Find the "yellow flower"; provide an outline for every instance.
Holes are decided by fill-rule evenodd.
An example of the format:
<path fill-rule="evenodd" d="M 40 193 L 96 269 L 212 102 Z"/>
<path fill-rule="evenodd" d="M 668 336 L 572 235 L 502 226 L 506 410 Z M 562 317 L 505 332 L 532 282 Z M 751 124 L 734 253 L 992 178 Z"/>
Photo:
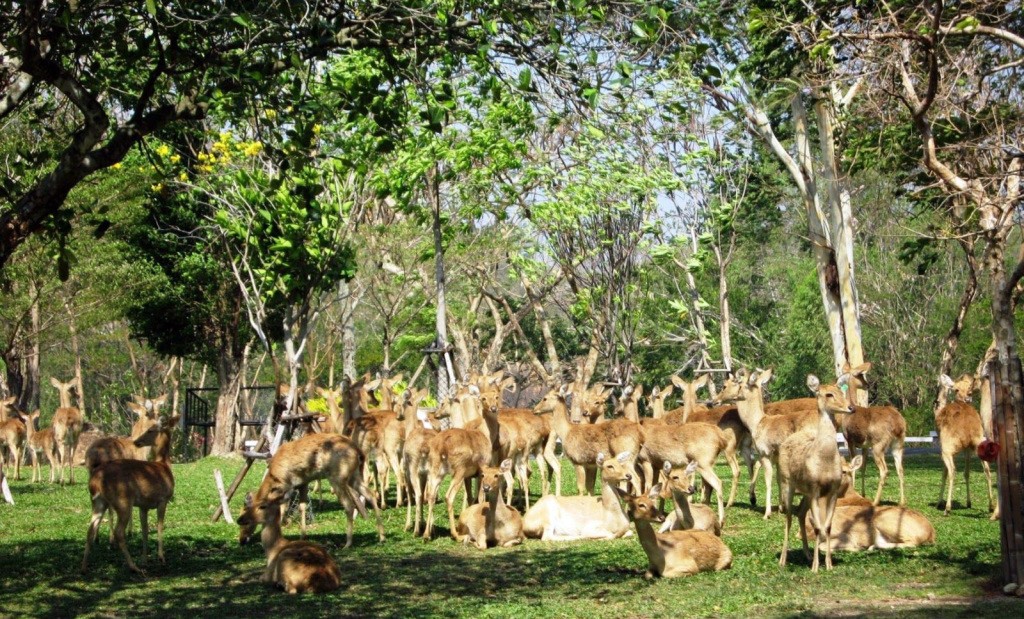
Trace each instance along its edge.
<path fill-rule="evenodd" d="M 216 152 L 227 152 L 228 146 L 226 141 L 218 141 L 213 143 L 212 150 Z"/>
<path fill-rule="evenodd" d="M 219 133 L 219 140 L 222 142 L 226 142 L 230 140 L 231 138 L 231 133 L 226 131 L 222 131 L 220 132 Z"/>
<path fill-rule="evenodd" d="M 158 156 L 162 158 L 170 155 L 171 151 L 170 147 L 164 144 L 157 147 L 155 151 Z"/>
<path fill-rule="evenodd" d="M 198 159 L 200 162 L 204 162 L 208 161 L 211 157 L 206 153 L 201 151 L 198 155 Z"/>
<path fill-rule="evenodd" d="M 158 183 L 151 186 L 151 190 L 155 193 L 159 193 L 163 191 L 164 186 L 162 183 Z"/>
<path fill-rule="evenodd" d="M 188 180 L 188 176 L 186 172 L 181 172 L 178 177 L 179 181 L 183 182 L 187 182 Z"/>
<path fill-rule="evenodd" d="M 261 152 L 263 147 L 261 143 L 257 141 L 246 143 L 243 149 L 243 154 L 248 157 L 253 157 L 257 155 Z"/>
<path fill-rule="evenodd" d="M 266 109 L 265 112 L 265 117 L 268 119 L 273 120 L 275 119 L 277 115 L 277 111 L 274 109 Z"/>
<path fill-rule="evenodd" d="M 122 164 L 121 162 L 117 162 L 111 165 L 112 169 L 117 170 L 121 169 L 122 168 Z"/>
<path fill-rule="evenodd" d="M 314 124 L 312 130 L 315 135 L 319 135 L 320 134 L 322 130 L 322 126 L 318 123 L 319 124 Z"/>
<path fill-rule="evenodd" d="M 181 158 L 180 155 L 175 154 L 170 157 L 170 161 L 172 164 L 176 164 L 180 162 Z"/>

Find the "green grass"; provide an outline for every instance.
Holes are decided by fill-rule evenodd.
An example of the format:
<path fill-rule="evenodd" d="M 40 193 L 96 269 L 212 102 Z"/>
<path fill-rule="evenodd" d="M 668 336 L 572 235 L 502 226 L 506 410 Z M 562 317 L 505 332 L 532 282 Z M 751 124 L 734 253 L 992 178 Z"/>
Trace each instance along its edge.
<path fill-rule="evenodd" d="M 167 565 L 155 561 L 155 515 L 151 515 L 153 534 L 147 579 L 128 573 L 119 552 L 106 544 L 107 524 L 103 525 L 87 576 L 78 574 L 90 510 L 83 474 L 71 488 L 11 481 L 17 505 L 0 505 L 0 616 L 199 616 L 214 611 L 215 616 L 346 615 L 517 617 L 581 616 L 592 617 L 873 615 L 965 616 L 996 615 L 1021 616 L 1024 606 L 998 593 L 999 544 L 997 523 L 987 520 L 983 479 L 976 462 L 972 479 L 974 508 L 964 508 L 963 477 L 958 477 L 956 509 L 946 518 L 935 508 L 941 468 L 937 455 L 907 457 L 907 486 L 911 505 L 926 514 L 937 528 L 937 545 L 914 550 L 837 554 L 835 570 L 812 575 L 795 538 L 787 569 L 777 567 L 784 520 L 778 516 L 763 522 L 760 509 L 750 509 L 741 487 L 736 505 L 728 512 L 724 538 L 735 554 L 732 570 L 682 579 L 645 581 L 646 558 L 634 537 L 608 542 L 548 544 L 530 540 L 518 548 L 482 551 L 456 544 L 448 536 L 443 503 L 435 511 L 440 537 L 427 544 L 402 531 L 405 509 L 385 510 L 386 543 L 377 543 L 372 522 L 358 519 L 354 547 L 344 551 L 344 515 L 333 501 L 317 505 L 309 537 L 330 547 L 343 572 L 343 588 L 331 595 L 292 598 L 258 583 L 264 557 L 259 544 L 238 547 L 236 526 L 209 520 L 218 503 L 212 474 L 219 467 L 229 481 L 240 467 L 240 461 L 211 459 L 175 466 L 176 498 L 169 508 L 165 542 Z M 257 464 L 242 489 L 255 488 L 264 468 Z M 138 532 L 128 540 L 134 559 L 142 560 Z M 575 488 L 572 472 L 566 467 L 565 488 Z M 895 498 L 895 476 L 887 487 L 886 499 Z M 288 525 L 285 534 L 296 538 L 298 526 Z M 872 465 L 868 484 L 877 479 Z M 237 514 L 241 495 L 231 505 Z"/>

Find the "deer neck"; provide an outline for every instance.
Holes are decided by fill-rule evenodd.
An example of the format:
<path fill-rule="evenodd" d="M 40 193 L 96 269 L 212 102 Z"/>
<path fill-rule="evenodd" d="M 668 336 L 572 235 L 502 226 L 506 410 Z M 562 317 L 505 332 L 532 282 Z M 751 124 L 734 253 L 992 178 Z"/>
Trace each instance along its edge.
<path fill-rule="evenodd" d="M 602 481 L 601 502 L 603 507 L 606 512 L 619 513 L 624 513 L 622 506 L 619 500 L 618 496 L 613 485 L 621 482 L 617 481 L 607 481 L 602 477 Z"/>
<path fill-rule="evenodd" d="M 487 437 L 488 441 L 492 446 L 498 445 L 500 428 L 496 413 L 488 413 L 483 415 L 482 423 L 478 424 L 479 431 Z"/>
<path fill-rule="evenodd" d="M 498 512 L 504 510 L 505 506 L 503 499 L 503 489 L 499 487 L 495 495 L 489 497 L 489 508 L 485 517 L 485 528 L 488 538 L 495 537 L 495 533 L 498 522 Z"/>
<path fill-rule="evenodd" d="M 674 487 L 671 489 L 678 521 L 682 529 L 692 529 L 695 523 L 690 507 L 688 496 Z"/>
<path fill-rule="evenodd" d="M 553 405 L 552 415 L 551 428 L 561 439 L 566 440 L 571 430 L 571 424 L 568 417 L 568 408 L 564 401 L 560 400 Z"/>
<path fill-rule="evenodd" d="M 819 396 L 818 403 L 819 420 L 817 432 L 817 441 L 824 443 L 835 444 L 836 428 L 833 423 L 826 405 L 824 398 Z"/>
<path fill-rule="evenodd" d="M 277 516 L 271 516 L 264 521 L 264 525 L 261 534 L 261 541 L 269 563 L 274 561 L 287 542 L 281 535 L 280 519 L 280 506 L 276 505 L 272 505 L 269 509 L 278 510 Z"/>
<path fill-rule="evenodd" d="M 641 546 L 649 557 L 662 555 L 661 551 L 658 546 L 657 537 L 650 522 L 646 520 L 637 519 L 633 519 Z"/>
<path fill-rule="evenodd" d="M 637 401 L 629 400 L 625 402 L 623 409 L 623 417 L 628 420 L 634 423 L 640 423 Z"/>
<path fill-rule="evenodd" d="M 684 396 L 683 406 L 684 412 L 684 420 L 689 418 L 694 412 L 697 404 L 696 391 L 692 389 L 686 389 Z"/>
<path fill-rule="evenodd" d="M 765 416 L 764 412 L 763 393 L 760 388 L 752 388 L 744 391 L 745 398 L 736 401 L 737 411 L 743 422 L 752 433 Z"/>
<path fill-rule="evenodd" d="M 665 412 L 664 405 L 664 400 L 661 398 L 651 399 L 651 410 L 653 419 L 658 419 L 664 416 Z"/>

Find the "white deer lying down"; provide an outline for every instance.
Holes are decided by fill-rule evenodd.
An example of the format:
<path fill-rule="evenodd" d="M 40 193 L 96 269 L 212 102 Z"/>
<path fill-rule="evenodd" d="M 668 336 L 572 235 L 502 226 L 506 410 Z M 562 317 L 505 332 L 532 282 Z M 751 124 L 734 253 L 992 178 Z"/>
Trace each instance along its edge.
<path fill-rule="evenodd" d="M 656 505 L 662 489 L 659 483 L 653 487 L 649 494 L 625 497 L 628 518 L 635 523 L 640 543 L 648 558 L 647 578 L 658 577 L 670 578 L 693 575 L 702 572 L 730 569 L 732 561 L 732 552 L 714 533 L 695 530 L 673 531 L 657 534 L 653 530 L 651 522 L 659 523 L 665 521 L 665 515 Z"/>
<path fill-rule="evenodd" d="M 605 458 L 603 453 L 597 455 L 597 464 L 602 472 L 602 491 L 600 497 L 586 496 L 544 496 L 527 511 L 523 519 L 523 533 L 530 538 L 538 538 L 544 541 L 568 541 L 584 539 L 613 539 L 622 537 L 629 532 L 629 522 L 618 498 L 616 485 L 622 481 L 633 482 L 630 452 L 624 452 L 613 458 Z"/>

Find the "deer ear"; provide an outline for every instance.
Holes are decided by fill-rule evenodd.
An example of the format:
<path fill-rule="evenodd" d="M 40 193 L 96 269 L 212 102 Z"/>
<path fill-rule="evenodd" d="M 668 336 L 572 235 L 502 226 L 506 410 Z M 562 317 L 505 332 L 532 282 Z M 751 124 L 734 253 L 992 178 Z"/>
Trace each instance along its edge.
<path fill-rule="evenodd" d="M 506 459 L 501 462 L 500 469 L 503 474 L 510 472 L 512 468 L 512 459 Z"/>
<path fill-rule="evenodd" d="M 599 465 L 603 464 L 603 463 L 605 459 L 605 455 L 603 452 L 599 452 L 596 459 L 596 463 Z"/>
<path fill-rule="evenodd" d="M 946 388 L 950 389 L 954 387 L 954 382 L 947 374 L 941 374 L 940 377 L 940 384 Z"/>
<path fill-rule="evenodd" d="M 247 492 L 244 498 L 244 504 L 245 508 L 251 508 L 254 502 L 253 500 L 253 496 L 251 492 Z"/>
<path fill-rule="evenodd" d="M 663 489 L 662 483 L 658 483 L 651 488 L 648 493 L 648 497 L 653 500 L 660 498 L 661 493 Z"/>
<path fill-rule="evenodd" d="M 851 470 L 855 470 L 860 469 L 863 464 L 863 459 L 861 455 L 856 455 L 850 462 L 850 466 Z"/>
<path fill-rule="evenodd" d="M 672 465 L 670 462 L 666 461 L 663 465 L 663 470 L 665 474 L 669 474 L 672 470 Z"/>
<path fill-rule="evenodd" d="M 811 374 L 807 376 L 806 382 L 807 386 L 813 393 L 817 393 L 820 387 L 820 381 L 815 375 Z"/>
<path fill-rule="evenodd" d="M 765 384 L 772 378 L 773 372 L 774 371 L 770 368 L 762 370 L 759 374 L 758 383 L 763 386 Z"/>
<path fill-rule="evenodd" d="M 148 411 L 145 407 L 138 404 L 134 402 L 127 402 L 126 406 L 139 417 L 145 417 Z"/>
<path fill-rule="evenodd" d="M 53 386 L 58 389 L 62 389 L 62 383 L 54 377 L 50 376 L 50 381 L 52 385 Z"/>
<path fill-rule="evenodd" d="M 688 464 L 685 470 L 685 475 L 690 475 L 694 473 L 698 468 L 698 464 L 696 460 L 691 460 Z"/>
<path fill-rule="evenodd" d="M 694 388 L 701 388 L 707 386 L 710 380 L 710 376 L 708 374 L 704 374 L 697 378 L 693 382 Z"/>
<path fill-rule="evenodd" d="M 669 385 L 660 391 L 660 395 L 663 399 L 664 398 L 668 396 L 672 393 L 674 389 L 674 385 Z"/>
<path fill-rule="evenodd" d="M 632 455 L 630 451 L 627 451 L 620 453 L 616 456 L 616 460 L 621 463 L 624 463 L 628 461 Z"/>
<path fill-rule="evenodd" d="M 861 376 L 867 373 L 872 368 L 872 363 L 866 362 L 850 369 L 843 368 L 845 373 L 849 373 L 855 376 Z"/>

